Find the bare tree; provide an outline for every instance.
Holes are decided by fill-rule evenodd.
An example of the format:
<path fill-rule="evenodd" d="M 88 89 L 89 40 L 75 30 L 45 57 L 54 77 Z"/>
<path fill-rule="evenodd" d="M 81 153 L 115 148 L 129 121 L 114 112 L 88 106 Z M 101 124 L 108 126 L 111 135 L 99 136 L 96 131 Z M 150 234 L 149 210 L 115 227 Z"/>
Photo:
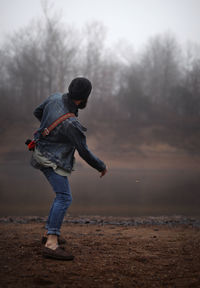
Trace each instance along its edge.
<path fill-rule="evenodd" d="M 64 86 L 67 78 L 72 76 L 72 68 L 74 59 L 76 58 L 77 50 L 76 36 L 70 28 L 67 30 L 63 30 L 57 19 L 49 19 L 44 23 L 33 23 L 28 27 L 20 31 L 13 36 L 6 45 L 4 50 L 4 54 L 7 60 L 5 65 L 6 73 L 9 83 L 8 94 L 12 94 L 13 102 L 20 105 L 20 114 L 24 117 L 30 113 L 36 105 L 51 93 L 59 90 L 59 91 L 64 92 Z"/>
<path fill-rule="evenodd" d="M 181 72 L 179 68 L 180 52 L 179 48 L 174 38 L 168 35 L 162 36 L 157 36 L 151 39 L 148 44 L 146 50 L 143 55 L 141 64 L 143 68 L 143 83 L 145 94 L 153 99 L 154 102 L 163 101 L 167 99 L 170 94 L 171 88 L 176 85 L 180 78 Z"/>

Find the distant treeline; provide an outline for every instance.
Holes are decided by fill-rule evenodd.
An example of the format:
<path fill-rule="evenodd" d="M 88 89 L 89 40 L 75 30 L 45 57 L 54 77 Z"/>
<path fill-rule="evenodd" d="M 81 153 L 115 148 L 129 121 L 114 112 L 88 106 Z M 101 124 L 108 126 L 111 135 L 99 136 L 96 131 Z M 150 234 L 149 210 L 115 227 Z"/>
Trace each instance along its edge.
<path fill-rule="evenodd" d="M 149 40 L 141 53 L 134 53 L 134 49 L 129 48 L 121 50 L 122 44 L 112 49 L 106 48 L 105 43 L 106 30 L 100 23 L 94 23 L 87 25 L 81 33 L 69 25 L 64 27 L 56 17 L 50 18 L 46 16 L 45 21 L 41 23 L 34 23 L 12 35 L 0 49 L 0 106 L 1 132 L 12 127 L 12 123 L 35 122 L 32 113 L 34 108 L 52 93 L 57 91 L 65 92 L 70 81 L 78 75 L 83 75 L 91 80 L 93 84 L 93 91 L 88 107 L 81 115 L 84 122 L 88 122 L 90 127 L 88 133 L 94 132 L 101 148 L 116 154 L 120 151 L 140 150 L 141 145 L 167 144 L 172 147 L 185 150 L 194 153 L 198 153 L 200 145 L 200 50 L 194 51 L 193 46 L 188 47 L 187 51 L 181 48 L 174 37 L 168 34 L 156 36 Z"/>

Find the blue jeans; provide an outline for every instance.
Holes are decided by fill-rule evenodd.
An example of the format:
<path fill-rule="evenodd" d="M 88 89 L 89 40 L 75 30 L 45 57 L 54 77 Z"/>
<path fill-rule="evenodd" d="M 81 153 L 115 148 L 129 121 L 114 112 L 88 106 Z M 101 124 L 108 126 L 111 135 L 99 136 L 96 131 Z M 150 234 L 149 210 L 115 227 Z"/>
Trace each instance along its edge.
<path fill-rule="evenodd" d="M 60 235 L 60 229 L 65 215 L 68 207 L 69 207 L 72 201 L 72 198 L 69 184 L 67 176 L 62 176 L 54 172 L 53 168 L 48 167 L 44 167 L 40 169 L 43 173 L 52 187 L 56 195 L 49 214 L 45 228 L 49 231 L 47 232 L 48 236 L 49 234 Z"/>

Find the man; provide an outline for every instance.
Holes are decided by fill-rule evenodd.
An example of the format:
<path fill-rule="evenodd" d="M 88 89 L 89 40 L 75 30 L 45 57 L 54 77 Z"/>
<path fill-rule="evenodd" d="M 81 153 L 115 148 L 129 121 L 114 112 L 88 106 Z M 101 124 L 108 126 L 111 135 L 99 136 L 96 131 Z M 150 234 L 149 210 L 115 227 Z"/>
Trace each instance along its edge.
<path fill-rule="evenodd" d="M 87 104 L 88 98 L 91 92 L 92 88 L 91 82 L 87 79 L 82 77 L 78 77 L 71 82 L 68 88 L 68 93 L 64 94 L 57 93 L 52 95 L 39 106 L 35 109 L 34 114 L 41 123 L 40 127 L 34 135 L 36 145 L 32 159 L 32 164 L 35 168 L 39 168 L 43 173 L 51 185 L 56 195 L 50 211 L 46 225 L 47 235 L 42 238 L 42 242 L 46 245 L 43 248 L 43 256 L 56 259 L 73 260 L 74 257 L 61 248 L 59 244 L 66 242 L 60 236 L 60 229 L 67 210 L 72 200 L 68 177 L 73 168 L 75 150 L 77 150 L 80 156 L 91 166 L 99 171 L 101 177 L 105 175 L 107 171 L 105 164 L 93 154 L 89 150 L 86 143 L 86 138 L 84 133 L 87 129 L 82 126 L 76 117 L 78 116 L 78 109 L 84 109 Z M 64 120 L 57 125 L 49 132 L 48 127 L 66 113 L 70 117 Z"/>

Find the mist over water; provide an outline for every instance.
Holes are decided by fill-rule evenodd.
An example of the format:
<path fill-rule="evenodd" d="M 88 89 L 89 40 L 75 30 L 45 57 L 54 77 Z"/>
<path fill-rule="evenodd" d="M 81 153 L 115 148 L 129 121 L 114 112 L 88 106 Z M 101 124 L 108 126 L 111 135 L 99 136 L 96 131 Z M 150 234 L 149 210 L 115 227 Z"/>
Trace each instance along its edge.
<path fill-rule="evenodd" d="M 69 179 L 73 197 L 73 201 L 68 213 L 71 215 L 98 215 L 121 216 L 140 216 L 183 215 L 200 217 L 200 213 L 199 209 L 200 205 L 200 180 L 200 171 L 196 171 L 191 169 L 164 169 L 160 170 L 146 169 L 110 169 L 109 173 L 104 178 L 100 179 L 99 174 L 91 169 L 83 168 L 78 168 Z M 11 164 L 0 165 L 0 216 L 11 215 L 36 215 L 47 216 L 54 196 L 54 193 L 49 184 L 41 172 L 30 167 L 26 164 Z"/>

